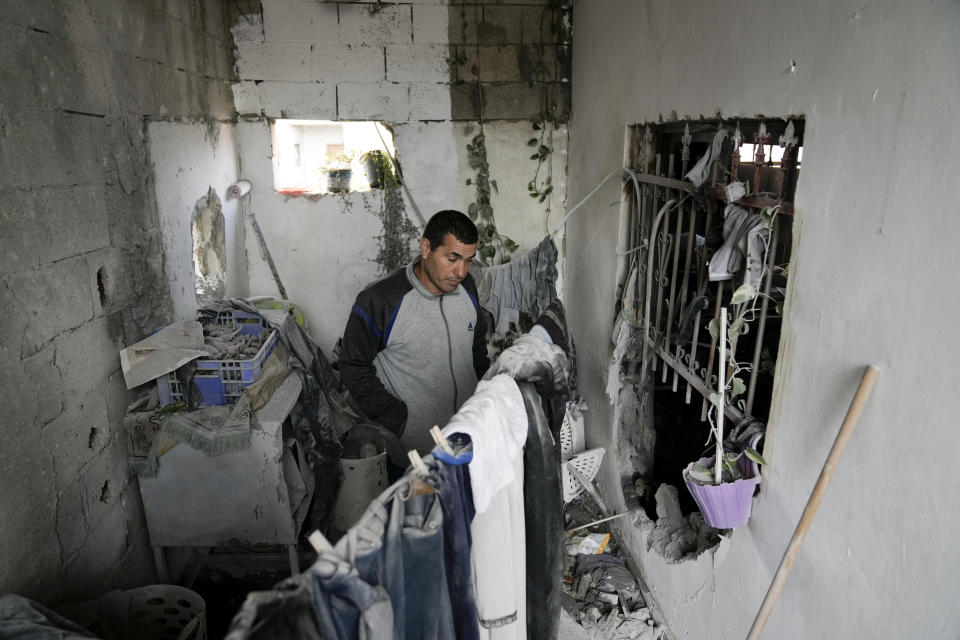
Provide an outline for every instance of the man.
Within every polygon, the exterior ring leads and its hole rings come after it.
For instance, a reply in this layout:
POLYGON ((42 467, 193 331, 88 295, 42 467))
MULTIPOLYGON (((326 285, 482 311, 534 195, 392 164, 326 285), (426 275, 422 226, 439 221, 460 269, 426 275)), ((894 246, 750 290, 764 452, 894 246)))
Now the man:
POLYGON ((346 325, 340 356, 340 368, 343 382, 369 418, 397 434, 405 446, 427 454, 434 446, 428 430, 435 425, 442 427, 474 391, 478 381, 489 367, 483 317, 479 310, 476 286, 468 271, 477 250, 478 232, 472 221, 460 211, 443 210, 429 220, 420 243, 420 256, 408 265, 368 286, 357 297, 346 325))

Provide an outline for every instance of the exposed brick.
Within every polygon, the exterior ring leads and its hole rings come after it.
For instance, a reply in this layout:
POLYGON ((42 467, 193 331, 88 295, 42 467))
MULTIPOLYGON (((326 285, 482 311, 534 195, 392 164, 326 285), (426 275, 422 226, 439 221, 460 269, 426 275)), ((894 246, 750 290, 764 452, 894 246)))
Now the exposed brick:
POLYGON ((11 301, 17 306, 13 309, 6 308, 6 312, 21 314, 27 321, 21 340, 20 349, 25 355, 34 352, 47 341, 60 333, 78 326, 92 317, 92 306, 90 302, 89 279, 85 262, 82 257, 74 257, 37 269, 25 270, 7 276, 6 281, 15 298, 11 301))
POLYGON ((409 90, 410 120, 446 120, 450 118, 451 110, 450 85, 434 83, 410 83, 409 90))
POLYGON ((369 120, 406 121, 410 113, 408 84, 402 83, 378 82, 380 83, 342 83, 338 85, 338 111, 340 119, 351 120, 369 120))
POLYGON ((482 11, 482 19, 479 25, 479 42, 486 45, 517 44, 521 42, 521 34, 523 18, 523 7, 515 6, 483 6, 482 11))
POLYGON ((314 71, 312 79, 325 82, 371 82, 383 80, 385 76, 384 65, 384 50, 381 46, 359 45, 354 45, 318 47, 313 51, 313 63, 314 71))
POLYGON ((344 44, 358 44, 381 45, 410 43, 412 39, 411 9, 409 5, 353 4, 344 3, 339 5, 339 32, 340 42, 344 44))
POLYGON ((103 389, 95 388, 85 395, 68 401, 67 409, 61 416, 44 427, 42 433, 45 444, 53 458, 53 463, 59 483, 64 486, 80 474, 80 470, 107 445, 109 438, 109 427, 103 389))
POLYGON ((442 82, 449 79, 450 68, 448 62, 449 51, 446 46, 438 45, 393 45, 387 47, 386 55, 387 63, 387 79, 396 82, 414 81, 425 82, 442 82))
POLYGON ((267 42, 309 42, 320 43, 337 41, 339 32, 338 17, 338 7, 336 3, 306 2, 299 0, 263 0, 263 28, 267 42))
POLYGON ((477 84, 473 82, 465 82, 451 85, 450 91, 451 97, 451 120, 477 120, 480 116, 480 99, 477 84))
POLYGON ((450 10, 445 6, 427 6, 413 5, 413 42, 420 44, 447 44, 450 39, 448 31, 449 27, 448 20, 450 10))

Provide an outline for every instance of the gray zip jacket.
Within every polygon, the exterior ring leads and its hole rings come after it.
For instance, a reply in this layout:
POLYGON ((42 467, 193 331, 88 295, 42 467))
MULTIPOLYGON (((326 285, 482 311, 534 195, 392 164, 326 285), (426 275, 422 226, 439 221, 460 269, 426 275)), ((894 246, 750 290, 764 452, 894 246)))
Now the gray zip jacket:
POLYGON ((347 323, 340 355, 340 367, 343 383, 370 419, 397 433, 405 445, 426 455, 434 446, 428 430, 434 425, 443 426, 473 392, 479 379, 489 367, 483 317, 479 310, 476 287, 469 274, 454 291, 441 295, 430 293, 413 272, 419 257, 411 263, 373 283, 358 294, 347 323))

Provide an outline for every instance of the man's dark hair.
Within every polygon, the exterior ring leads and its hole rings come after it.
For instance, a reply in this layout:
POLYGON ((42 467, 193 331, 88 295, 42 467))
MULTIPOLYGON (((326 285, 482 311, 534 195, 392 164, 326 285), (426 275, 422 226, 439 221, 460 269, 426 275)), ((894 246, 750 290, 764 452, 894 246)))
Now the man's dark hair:
POLYGON ((469 245, 478 243, 478 232, 476 226, 464 213, 454 210, 442 210, 433 215, 428 222, 422 236, 429 241, 431 251, 441 247, 447 234, 452 234, 459 242, 469 245))

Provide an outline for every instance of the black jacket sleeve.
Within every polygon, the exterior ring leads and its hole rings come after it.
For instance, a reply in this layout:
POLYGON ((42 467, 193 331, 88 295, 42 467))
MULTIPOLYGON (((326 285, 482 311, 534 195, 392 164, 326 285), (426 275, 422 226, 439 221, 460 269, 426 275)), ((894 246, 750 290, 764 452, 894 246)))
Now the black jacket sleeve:
POLYGON ((463 281, 463 285, 470 295, 476 306, 477 321, 474 332, 472 350, 474 367, 477 379, 480 380, 489 368, 490 363, 487 346, 486 313, 485 309, 479 305, 477 288, 472 275, 468 275, 463 281))
POLYGON ((377 376, 373 361, 382 346, 381 341, 389 316, 385 311, 391 301, 371 299, 362 292, 352 309, 345 328, 339 363, 343 384, 358 403, 367 417, 397 434, 401 434, 407 419, 407 407, 400 399, 389 393, 377 376))

